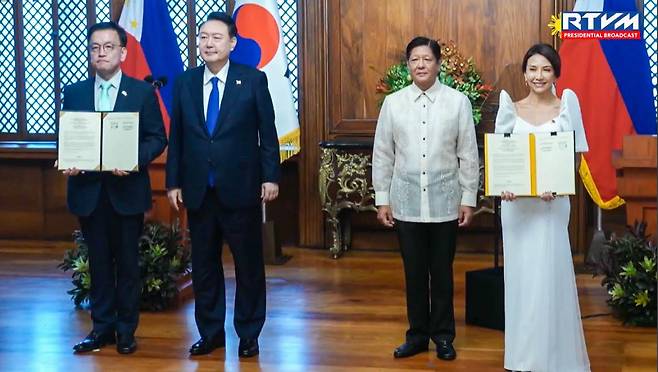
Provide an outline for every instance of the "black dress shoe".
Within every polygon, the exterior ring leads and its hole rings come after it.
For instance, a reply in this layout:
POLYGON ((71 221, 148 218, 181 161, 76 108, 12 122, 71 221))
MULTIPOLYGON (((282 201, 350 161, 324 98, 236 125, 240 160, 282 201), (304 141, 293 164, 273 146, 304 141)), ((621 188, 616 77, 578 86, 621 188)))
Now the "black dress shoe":
POLYGON ((437 356, 439 359, 446 360, 454 360, 456 357, 456 352, 451 342, 445 341, 439 341, 437 344, 437 356))
POLYGON ((212 339, 202 337, 196 343, 192 345, 189 351, 191 355, 202 355, 210 353, 217 348, 225 347, 225 339, 223 335, 220 337, 216 337, 212 339))
POLYGON ((412 356, 428 350, 428 344, 419 344, 408 342, 404 343, 394 350, 393 356, 396 358, 404 358, 412 356))
POLYGON ((88 352, 99 349, 104 346, 108 344, 114 344, 116 340, 114 332, 108 333, 97 333, 93 331, 88 334, 88 336, 73 347, 74 351, 78 353, 88 352))
POLYGON ((240 339, 238 353, 238 357, 251 357, 259 354, 259 347, 257 339, 240 339))
POLYGON ((134 335, 119 335, 117 345, 117 352, 121 354, 130 354, 135 352, 137 348, 137 344, 134 335))

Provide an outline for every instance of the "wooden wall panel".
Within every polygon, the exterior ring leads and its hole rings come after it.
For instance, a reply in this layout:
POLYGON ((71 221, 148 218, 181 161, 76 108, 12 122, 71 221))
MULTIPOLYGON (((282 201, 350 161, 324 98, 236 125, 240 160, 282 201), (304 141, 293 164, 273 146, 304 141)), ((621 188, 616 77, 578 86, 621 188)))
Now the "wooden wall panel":
POLYGON ((298 158, 292 158, 281 164, 281 179, 279 183, 279 195, 277 199, 267 205, 266 209, 268 220, 274 222, 275 232, 275 236, 278 242, 285 246, 298 246, 299 242, 299 225, 298 216, 294 213, 300 209, 299 200, 299 187, 298 183, 299 175, 299 165, 298 158))
POLYGON ((301 131, 301 144, 302 148, 299 158, 299 244, 305 246, 321 246, 324 238, 323 223, 323 217, 320 207, 320 200, 318 192, 319 142, 325 139, 324 130, 326 119, 326 85, 329 79, 328 68, 326 60, 326 52, 328 47, 327 28, 327 0, 300 0, 300 17, 298 21, 301 26, 299 35, 300 45, 300 87, 301 91, 299 108, 301 131))
POLYGON ((535 42, 553 40, 546 25, 554 9, 554 3, 544 0, 460 0, 341 0, 328 2, 329 38, 328 62, 329 66, 328 96, 329 118, 327 137, 331 138, 339 136, 369 136, 373 135, 381 97, 375 91, 376 84, 388 66, 403 59, 406 45, 414 36, 423 35, 443 41, 454 40, 464 56, 473 58, 485 81, 494 84, 507 66, 519 62, 527 48, 535 42))
POLYGON ((173 225, 178 221, 182 228, 186 228, 185 219, 185 213, 176 212, 169 204, 165 183, 166 171, 165 173, 166 155, 166 148, 164 152, 149 165, 149 173, 152 191, 152 209, 145 214, 145 219, 150 220, 159 221, 168 225, 173 225))
POLYGON ((64 176, 52 166, 52 160, 48 160, 43 163, 42 173, 43 181, 42 187, 43 203, 43 216, 44 220, 43 235, 44 239, 70 239, 73 229, 78 229, 78 222, 76 217, 71 214, 68 210, 66 202, 66 177, 64 176))
POLYGON ((76 218, 68 213, 65 202, 66 178, 52 168, 53 160, 49 159, 0 159, 0 215, 0 239, 8 238, 27 239, 49 239, 70 240, 72 231, 78 227, 76 218))
POLYGON ((42 214, 43 204, 43 199, 41 191, 42 180, 40 168, 31 168, 24 170, 18 165, 9 163, 11 161, 3 161, 0 165, 0 185, 1 183, 0 204, 4 213, 0 213, 0 234, 7 236, 30 236, 33 227, 39 231, 43 231, 43 218, 42 214))

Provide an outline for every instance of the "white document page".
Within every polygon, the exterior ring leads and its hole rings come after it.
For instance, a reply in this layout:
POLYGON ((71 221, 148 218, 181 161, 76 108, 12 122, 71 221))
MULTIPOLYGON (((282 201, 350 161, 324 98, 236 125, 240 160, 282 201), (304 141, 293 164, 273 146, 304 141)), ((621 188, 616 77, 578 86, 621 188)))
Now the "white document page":
POLYGON ((573 130, 566 132, 550 132, 534 133, 535 139, 536 183, 536 189, 538 196, 545 192, 551 192, 561 195, 571 195, 575 194, 575 167, 574 134, 573 130))
POLYGON ((529 134, 496 134, 486 133, 485 138, 485 195, 498 196, 504 191, 512 192, 518 196, 531 195, 531 174, 530 155, 529 134))
POLYGON ((111 171, 115 169, 126 171, 138 171, 139 124, 139 113, 135 112, 109 112, 104 114, 103 123, 102 158, 102 170, 107 171, 111 171))
POLYGON ((58 137, 58 169, 63 170, 71 168, 76 168, 79 170, 92 171, 101 169, 101 114, 96 112, 87 112, 61 111, 59 116, 58 137))

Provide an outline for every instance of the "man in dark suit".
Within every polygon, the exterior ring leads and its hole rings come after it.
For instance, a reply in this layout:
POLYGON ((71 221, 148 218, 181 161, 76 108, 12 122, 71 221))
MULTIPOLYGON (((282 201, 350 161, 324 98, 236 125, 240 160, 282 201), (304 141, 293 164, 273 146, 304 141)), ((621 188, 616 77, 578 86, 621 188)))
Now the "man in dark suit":
POLYGON ((150 84, 123 75, 119 66, 126 56, 127 33, 114 22, 102 22, 88 29, 88 39, 91 64, 96 73, 95 77, 65 87, 63 111, 96 111, 139 112, 139 126, 138 171, 131 173, 115 169, 111 173, 83 172, 77 169, 67 169, 63 173, 68 176, 67 203, 71 212, 78 216, 83 236, 88 247, 91 279, 90 301, 93 330, 84 340, 73 347, 76 352, 86 352, 117 342, 117 352, 125 354, 134 352, 137 346, 134 335, 138 323, 141 288, 138 260, 138 240, 142 233, 144 212, 151 208, 151 187, 147 168, 149 163, 163 152, 167 142, 162 118, 154 89, 150 84))
POLYGON ((179 203, 187 208, 192 248, 192 274, 195 297, 195 317, 201 339, 190 348, 191 355, 205 354, 225 345, 225 288, 221 258, 222 243, 225 239, 232 252, 236 269, 236 288, 234 325, 240 340, 238 353, 240 357, 249 357, 258 354, 258 337, 265 321, 265 278, 261 231, 261 203, 273 200, 278 196, 279 164, 279 144, 274 122, 274 112, 265 74, 253 68, 229 62, 229 54, 236 44, 236 27, 232 18, 224 13, 214 11, 200 27, 198 39, 200 53, 205 65, 188 70, 179 77, 175 84, 166 180, 170 204, 178 210, 179 203))

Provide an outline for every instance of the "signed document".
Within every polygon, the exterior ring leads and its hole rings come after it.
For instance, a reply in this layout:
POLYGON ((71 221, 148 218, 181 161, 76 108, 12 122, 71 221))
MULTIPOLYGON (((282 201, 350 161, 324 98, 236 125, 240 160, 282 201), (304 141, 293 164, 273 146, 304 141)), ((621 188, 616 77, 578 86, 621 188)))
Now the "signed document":
POLYGON ((127 171, 138 171, 138 154, 139 132, 139 113, 135 112, 108 112, 103 115, 102 152, 102 171, 111 171, 115 169, 127 171))
POLYGON ((545 192, 550 192, 560 195, 569 195, 575 193, 575 169, 574 132, 552 132, 525 134, 485 134, 485 195, 490 196, 498 196, 504 191, 509 191, 518 196, 538 196, 545 192))
POLYGON ((499 134, 485 134, 485 195, 499 195, 504 191, 509 191, 519 195, 531 195, 531 155, 529 143, 529 136, 525 134, 513 134, 509 135, 499 134))
POLYGON ((88 171, 111 171, 115 169, 126 171, 138 171, 139 125, 139 113, 135 112, 108 112, 110 113, 62 111, 59 117, 58 142, 58 169, 63 170, 71 168, 88 171))
POLYGON ((555 132, 533 133, 535 143, 534 148, 535 152, 536 174, 536 194, 539 195, 548 191, 553 192, 559 195, 571 195, 575 194, 575 151, 574 132, 571 131, 567 132, 555 132))
POLYGON ((72 168, 89 171, 101 171, 101 114, 94 112, 67 112, 61 111, 59 118, 58 143, 58 169, 61 170, 72 168))

